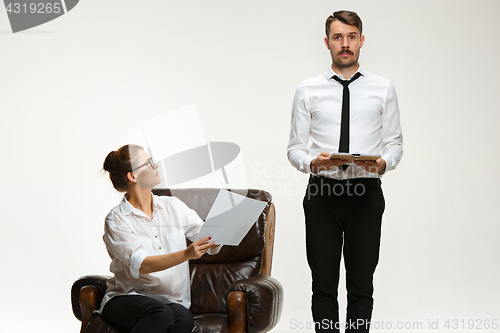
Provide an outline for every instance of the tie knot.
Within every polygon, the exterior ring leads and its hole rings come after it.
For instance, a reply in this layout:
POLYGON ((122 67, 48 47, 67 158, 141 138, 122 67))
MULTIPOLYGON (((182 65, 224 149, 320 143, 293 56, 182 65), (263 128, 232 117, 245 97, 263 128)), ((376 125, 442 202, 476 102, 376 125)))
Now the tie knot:
POLYGON ((331 77, 340 83, 345 87, 346 87, 351 83, 357 79, 361 76, 361 73, 357 72, 351 79, 352 80, 343 80, 341 79, 337 76, 333 76, 331 77))

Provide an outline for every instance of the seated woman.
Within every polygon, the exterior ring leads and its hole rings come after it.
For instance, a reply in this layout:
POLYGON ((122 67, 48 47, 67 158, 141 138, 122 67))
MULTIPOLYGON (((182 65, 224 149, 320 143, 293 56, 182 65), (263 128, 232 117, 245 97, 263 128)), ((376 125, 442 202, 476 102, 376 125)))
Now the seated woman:
POLYGON ((107 291, 103 299, 99 312, 111 325, 126 329, 134 333, 143 332, 151 333, 160 332, 190 333, 193 327, 193 318, 189 310, 190 304, 190 281, 188 260, 200 258, 207 251, 211 254, 217 254, 222 246, 216 246, 209 236, 186 247, 186 238, 194 241, 203 223, 198 215, 177 198, 173 197, 152 195, 151 189, 160 182, 157 166, 140 146, 126 145, 107 155, 102 168, 109 173, 113 185, 119 192, 126 192, 121 203, 110 211, 105 220, 105 231, 103 237, 107 250, 112 260, 110 270, 114 275, 107 283, 107 291))

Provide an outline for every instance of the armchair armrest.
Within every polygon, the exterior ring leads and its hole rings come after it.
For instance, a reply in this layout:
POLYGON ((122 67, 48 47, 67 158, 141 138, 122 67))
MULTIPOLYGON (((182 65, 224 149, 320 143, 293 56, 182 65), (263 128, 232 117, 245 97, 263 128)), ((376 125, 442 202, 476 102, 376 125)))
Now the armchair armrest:
POLYGON ((93 316, 93 311, 98 309, 107 288, 106 282, 109 278, 108 276, 92 275, 88 275, 80 278, 73 283, 71 290, 71 299, 73 311, 76 318, 82 322, 82 333, 89 321, 93 316))
POLYGON ((82 320, 81 333, 84 332, 87 325, 90 321, 94 315, 93 311, 99 309, 100 303, 103 297, 102 293, 101 293, 97 287, 88 285, 83 287, 80 291, 79 301, 81 312, 82 320))
POLYGON ((230 305, 233 304, 235 299, 241 299, 240 303, 246 298, 246 310, 244 316, 246 316, 247 327, 246 328, 248 333, 256 333, 267 332, 273 328, 279 321, 283 305, 283 288, 279 281, 269 276, 259 276, 251 278, 237 281, 231 284, 227 292, 228 298, 228 320, 230 325, 237 318, 231 318, 236 315, 231 313, 230 305), (242 297, 241 294, 235 292, 242 292, 246 297, 242 297))
POLYGON ((228 328, 230 333, 246 333, 247 313, 247 301, 246 294, 240 291, 231 291, 228 296, 227 308, 228 318, 228 328))

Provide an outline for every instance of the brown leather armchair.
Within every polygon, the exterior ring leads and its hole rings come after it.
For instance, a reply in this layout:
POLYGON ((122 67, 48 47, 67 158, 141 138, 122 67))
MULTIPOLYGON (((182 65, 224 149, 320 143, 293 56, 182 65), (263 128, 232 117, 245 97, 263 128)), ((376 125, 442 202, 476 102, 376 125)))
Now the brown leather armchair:
MULTIPOLYGON (((258 190, 229 190, 239 194, 269 203, 238 247, 224 245, 217 255, 210 256, 206 254, 199 259, 190 261, 191 281, 191 297, 192 301, 190 309, 194 317, 193 333, 220 332, 238 333, 269 332, 277 323, 281 314, 283 302, 283 290, 281 284, 270 276, 274 243, 275 211, 271 196, 268 192, 258 190)), ((121 333, 123 332, 108 325, 100 315, 92 312, 98 308, 105 293, 108 276, 91 275, 82 277, 73 283, 71 297, 74 315, 82 322, 81 333, 121 333)), ((175 195, 204 218, 207 214, 218 193, 219 189, 200 189, 152 190, 156 195, 175 195)))

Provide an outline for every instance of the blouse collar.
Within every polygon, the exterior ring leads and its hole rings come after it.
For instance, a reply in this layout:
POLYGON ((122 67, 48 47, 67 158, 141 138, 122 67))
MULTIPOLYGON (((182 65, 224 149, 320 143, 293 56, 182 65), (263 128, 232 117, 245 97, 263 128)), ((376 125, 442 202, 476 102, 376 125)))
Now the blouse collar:
MULTIPOLYGON (((144 216, 148 217, 147 216, 142 210, 136 208, 131 204, 130 204, 126 198, 126 194, 125 194, 119 206, 119 207, 121 211, 124 215, 131 215, 129 214, 133 213, 136 215, 144 216)), ((151 192, 153 203, 153 217, 155 212, 158 208, 158 198, 152 193, 151 192)))

